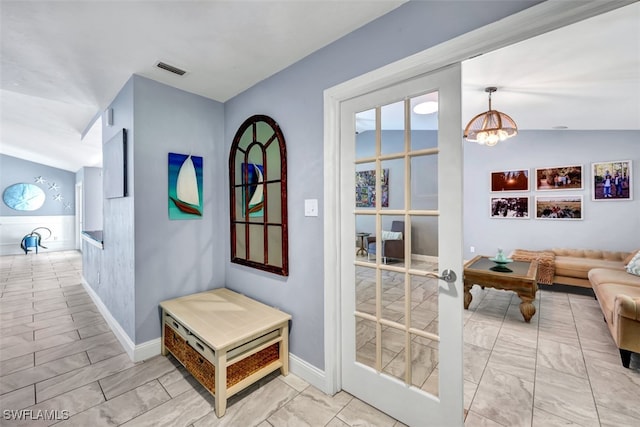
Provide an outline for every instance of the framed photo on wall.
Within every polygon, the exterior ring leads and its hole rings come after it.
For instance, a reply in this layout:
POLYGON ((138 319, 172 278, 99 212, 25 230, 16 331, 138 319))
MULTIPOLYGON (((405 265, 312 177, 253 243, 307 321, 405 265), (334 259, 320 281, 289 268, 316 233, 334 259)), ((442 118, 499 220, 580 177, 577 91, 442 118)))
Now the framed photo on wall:
POLYGON ((582 165, 570 165, 566 166, 562 166, 538 168, 535 169, 536 187, 536 191, 572 190, 583 189, 583 169, 582 165))
POLYGON ((491 192, 524 191, 529 191, 529 169, 524 169, 522 170, 514 170, 494 171, 490 173, 491 187, 491 192))
POLYGON ((623 161, 613 161, 592 163, 592 200, 597 201, 609 201, 632 200, 632 164, 631 160, 625 160, 623 161))
POLYGON ((490 197, 490 218, 497 218, 504 219, 502 218, 515 219, 529 219, 529 197, 519 197, 490 197))
MULTIPOLYGON (((375 200, 376 196, 375 192, 376 178, 376 170, 367 170, 365 171, 356 171, 356 207, 375 207, 375 200)), ((381 207, 389 207, 389 169, 382 169, 382 180, 381 184, 382 194, 381 207)))
POLYGON ((569 220, 583 220, 583 195, 567 195, 565 196, 536 196, 535 199, 536 219, 569 220))

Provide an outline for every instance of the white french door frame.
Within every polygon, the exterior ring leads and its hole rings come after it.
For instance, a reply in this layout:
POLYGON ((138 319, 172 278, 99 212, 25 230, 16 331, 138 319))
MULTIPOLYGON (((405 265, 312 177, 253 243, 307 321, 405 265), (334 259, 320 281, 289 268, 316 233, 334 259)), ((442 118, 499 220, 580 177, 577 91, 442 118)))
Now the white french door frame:
POLYGON ((342 193, 340 186, 341 161, 340 130, 341 105, 344 101, 393 85, 465 60, 574 23, 633 3, 638 0, 610 1, 570 2, 550 0, 458 37, 328 89, 324 93, 324 299, 324 343, 325 363, 323 392, 333 394, 341 390, 341 332, 342 321, 340 317, 341 261, 340 242, 341 238, 340 219, 344 202, 339 198, 342 193))

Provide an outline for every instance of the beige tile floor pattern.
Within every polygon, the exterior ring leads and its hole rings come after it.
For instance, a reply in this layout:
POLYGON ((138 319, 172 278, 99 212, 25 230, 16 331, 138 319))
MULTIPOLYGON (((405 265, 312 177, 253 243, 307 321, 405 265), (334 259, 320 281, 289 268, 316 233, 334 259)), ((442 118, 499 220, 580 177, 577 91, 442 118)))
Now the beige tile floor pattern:
MULTIPOLYGON (((53 421, 17 421, 7 419, 5 410, 58 411, 59 418, 69 414, 69 419, 58 422, 57 426, 260 426, 398 426, 402 424, 344 392, 329 397, 292 374, 286 377, 273 375, 231 399, 226 415, 219 420, 213 412, 213 398, 171 357, 160 356, 135 364, 131 362, 80 283, 81 258, 78 252, 70 251, 0 257, 0 426, 51 425, 53 421)), ((640 358, 633 356, 631 369, 624 369, 594 299, 585 296, 541 291, 536 302, 538 312, 530 324, 522 323, 515 294, 475 287, 473 305, 465 314, 465 408, 469 410, 466 426, 640 426, 640 358)))

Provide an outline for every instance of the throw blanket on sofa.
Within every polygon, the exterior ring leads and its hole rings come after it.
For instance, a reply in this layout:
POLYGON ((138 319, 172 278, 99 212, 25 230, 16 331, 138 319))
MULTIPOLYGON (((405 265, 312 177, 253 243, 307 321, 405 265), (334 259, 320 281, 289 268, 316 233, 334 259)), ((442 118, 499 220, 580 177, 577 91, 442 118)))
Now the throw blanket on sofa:
POLYGON ((555 254, 551 251, 533 251, 518 249, 513 251, 510 257, 516 261, 529 261, 538 260, 538 283, 552 285, 555 272, 555 254))

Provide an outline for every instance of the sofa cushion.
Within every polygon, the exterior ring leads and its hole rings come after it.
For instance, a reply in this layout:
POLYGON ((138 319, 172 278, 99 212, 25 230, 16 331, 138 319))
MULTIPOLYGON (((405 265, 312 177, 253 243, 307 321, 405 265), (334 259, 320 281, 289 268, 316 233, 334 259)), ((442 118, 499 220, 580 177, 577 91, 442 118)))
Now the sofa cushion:
POLYGON ((591 283, 594 288, 602 284, 620 284, 620 285, 636 287, 640 290, 640 277, 628 273, 623 269, 618 269, 596 268, 589 271, 588 276, 591 283))
POLYGON ((402 238, 402 232, 387 231, 383 230, 381 234, 382 240, 401 240, 402 238))
POLYGON ((586 249, 575 249, 557 248, 553 248, 552 251, 558 256, 575 257, 593 259, 601 259, 609 261, 616 261, 621 262, 628 256, 628 252, 607 251, 586 249))
POLYGON ((620 260, 614 261, 592 258, 579 258, 571 256, 557 256, 555 258, 555 274, 559 276, 566 276, 587 279, 589 270, 595 268, 605 268, 616 269, 622 271, 624 266, 620 260))
POLYGON ((637 276, 640 276, 640 252, 638 252, 631 260, 627 265, 626 267, 626 271, 631 274, 633 274, 637 276))
MULTIPOLYGON (((617 314, 626 318, 632 320, 640 321, 640 295, 635 297, 630 296, 623 294, 618 294, 614 303, 614 309, 617 313, 617 314)), ((637 341, 640 342, 640 335, 638 335, 637 341)))

